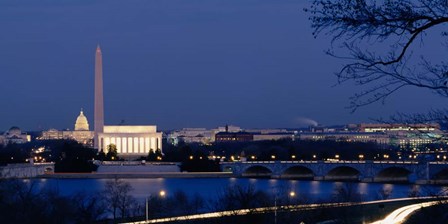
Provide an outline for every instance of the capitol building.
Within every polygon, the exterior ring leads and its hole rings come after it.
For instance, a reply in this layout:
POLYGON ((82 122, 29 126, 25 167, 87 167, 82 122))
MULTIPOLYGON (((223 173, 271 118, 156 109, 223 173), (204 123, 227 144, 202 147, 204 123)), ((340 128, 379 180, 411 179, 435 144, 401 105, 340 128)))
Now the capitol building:
POLYGON ((37 138, 40 140, 46 140, 65 139, 69 139, 74 140, 82 144, 90 147, 94 145, 93 144, 94 132, 89 130, 89 124, 87 118, 84 114, 82 108, 78 117, 77 117, 73 131, 67 130, 62 130, 62 131, 54 129, 51 129, 47 131, 43 131, 41 137, 37 138))

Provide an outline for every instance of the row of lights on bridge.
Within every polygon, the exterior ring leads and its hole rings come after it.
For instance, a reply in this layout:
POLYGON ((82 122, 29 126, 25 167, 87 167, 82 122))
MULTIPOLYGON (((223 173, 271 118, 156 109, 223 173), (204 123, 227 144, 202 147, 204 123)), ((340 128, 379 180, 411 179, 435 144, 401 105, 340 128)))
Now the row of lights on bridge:
MULTIPOLYGON (((390 155, 389 154, 385 154, 381 155, 378 154, 377 156, 374 156, 374 159, 390 159, 390 155)), ((335 154, 333 158, 324 158, 327 160, 338 160, 342 158, 339 154, 335 154)), ((224 156, 210 156, 212 157, 208 157, 208 159, 219 159, 223 160, 227 158, 224 156)), ((239 156, 230 156, 229 160, 232 161, 238 161, 242 158, 239 156)), ((448 159, 447 155, 437 155, 436 158, 440 160, 443 159, 443 160, 447 160, 448 159)), ((205 158, 201 156, 195 157, 191 154, 189 157, 190 161, 196 158, 201 160, 205 158)), ((418 155, 414 154, 407 157, 409 159, 417 159, 418 155)), ((359 154, 358 157, 359 160, 363 160, 365 159, 365 155, 363 154, 359 154)), ((254 155, 252 155, 247 158, 251 160, 255 160, 258 158, 254 155)), ((271 160, 276 160, 278 156, 274 155, 270 155, 271 160)), ((295 155, 291 155, 291 160, 296 160, 297 156, 295 155)), ((317 155, 313 154, 315 155, 312 155, 312 159, 315 160, 317 159, 317 155)), ((403 159, 403 157, 399 155, 398 159, 403 159)), ((156 159, 160 160, 159 158, 156 159)))

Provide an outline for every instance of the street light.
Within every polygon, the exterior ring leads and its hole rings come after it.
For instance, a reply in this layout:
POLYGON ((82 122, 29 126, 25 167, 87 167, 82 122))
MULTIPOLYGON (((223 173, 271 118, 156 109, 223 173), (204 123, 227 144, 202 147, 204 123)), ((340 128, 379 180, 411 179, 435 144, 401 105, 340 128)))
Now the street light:
POLYGON ((295 197, 295 195, 296 195, 294 191, 291 191, 289 194, 290 197, 295 197))
MULTIPOLYGON (((277 224, 277 202, 278 192, 279 194, 278 189, 274 189, 273 192, 274 190, 274 223, 277 224)), ((289 197, 295 197, 296 193, 294 191, 290 191, 289 193, 289 197)))
POLYGON ((292 207, 293 204, 295 204, 293 199, 295 199, 293 198, 297 195, 296 194, 294 191, 290 191, 289 194, 289 203, 292 207))
MULTIPOLYGON (((148 200, 151 196, 151 194, 149 194, 149 196, 145 198, 146 210, 146 222, 148 222, 148 217, 149 211, 148 213, 149 207, 149 200, 148 200)), ((161 197, 165 197, 166 193, 164 190, 162 190, 159 192, 159 196, 161 197)))

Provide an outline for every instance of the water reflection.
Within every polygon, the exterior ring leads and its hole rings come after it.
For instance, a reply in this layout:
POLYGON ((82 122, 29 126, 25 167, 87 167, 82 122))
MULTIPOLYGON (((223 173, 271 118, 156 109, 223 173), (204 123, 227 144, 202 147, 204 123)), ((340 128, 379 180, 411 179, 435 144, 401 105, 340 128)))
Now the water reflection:
MULTIPOLYGON (((448 187, 425 185, 399 184, 369 183, 355 183, 324 181, 295 180, 273 179, 233 178, 167 178, 145 179, 142 178, 138 179, 125 179, 133 188, 133 196, 139 199, 143 199, 148 196, 156 194, 162 190, 166 191, 167 194, 172 194, 177 191, 183 191, 188 195, 192 196, 198 194, 207 199, 216 199, 216 195, 223 191, 226 188, 238 185, 246 186, 251 185, 255 186, 257 190, 262 190, 272 194, 272 189, 277 189, 282 192, 287 192, 294 191, 302 197, 309 198, 315 200, 329 199, 333 196, 336 190, 342 187, 361 195, 363 200, 373 200, 387 198, 395 198, 413 196, 421 196, 448 192, 448 187)), ((35 182, 37 187, 41 189, 49 189, 56 190, 65 195, 70 195, 80 191, 84 191, 93 193, 101 191, 106 183, 107 179, 35 179, 31 180, 22 180, 25 182, 35 182)))

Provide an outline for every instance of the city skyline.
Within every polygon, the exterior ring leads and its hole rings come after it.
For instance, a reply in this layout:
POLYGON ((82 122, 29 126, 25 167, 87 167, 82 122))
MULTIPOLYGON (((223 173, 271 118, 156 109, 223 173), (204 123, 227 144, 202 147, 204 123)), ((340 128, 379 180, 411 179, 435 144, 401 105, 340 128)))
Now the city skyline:
POLYGON ((17 126, 24 130, 45 130, 51 128, 63 129, 72 127, 81 107, 89 120, 93 122, 93 73, 95 64, 92 52, 99 43, 103 51, 105 117, 111 124, 118 124, 124 121, 129 124, 156 124, 163 130, 187 127, 214 127, 229 124, 253 128, 293 128, 306 126, 305 119, 311 119, 325 125, 370 122, 369 118, 387 117, 396 112, 422 112, 444 102, 441 97, 433 96, 431 92, 410 88, 393 96, 383 105, 379 103, 362 108, 353 114, 345 107, 349 105, 349 97, 354 94, 357 87, 349 85, 334 86, 338 80, 331 74, 339 69, 343 61, 325 55, 324 51, 330 46, 328 38, 314 39, 307 17, 303 10, 308 4, 285 0, 278 2, 261 1, 255 2, 221 1, 209 2, 193 1, 188 3, 173 0, 166 2, 135 1, 132 5, 122 1, 98 1, 87 3, 56 3, 49 1, 37 4, 30 1, 21 2, 7 1, 1 3, 0 12, 5 33, 0 39, 0 72, 4 74, 0 87, 0 99, 2 103, 0 130, 7 130, 12 126, 17 126))

